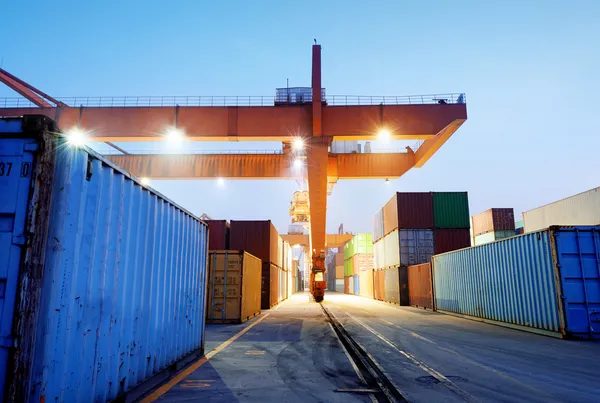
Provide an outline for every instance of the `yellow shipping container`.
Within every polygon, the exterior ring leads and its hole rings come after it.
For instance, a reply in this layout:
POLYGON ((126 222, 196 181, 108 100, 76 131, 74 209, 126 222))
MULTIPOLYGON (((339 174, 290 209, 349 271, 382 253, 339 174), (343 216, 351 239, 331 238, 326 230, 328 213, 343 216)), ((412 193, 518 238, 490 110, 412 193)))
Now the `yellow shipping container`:
POLYGON ((368 270, 360 271, 359 274, 359 288, 360 286, 359 292, 361 296, 373 299, 374 297, 374 284, 373 282, 374 272, 373 268, 368 270))
POLYGON ((261 305, 261 286, 262 260, 246 252, 233 250, 231 251, 209 251, 208 294, 207 317, 207 323, 241 323, 260 313, 261 305))

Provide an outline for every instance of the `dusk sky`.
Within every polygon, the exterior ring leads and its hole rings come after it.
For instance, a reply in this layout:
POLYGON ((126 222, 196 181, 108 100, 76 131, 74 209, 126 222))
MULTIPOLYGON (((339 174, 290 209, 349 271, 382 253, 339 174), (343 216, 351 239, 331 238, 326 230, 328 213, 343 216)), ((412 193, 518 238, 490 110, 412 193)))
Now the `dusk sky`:
MULTIPOLYGON (((285 87, 287 78, 292 86, 310 86, 313 37, 322 45, 323 85, 331 95, 403 95, 465 92, 467 97, 468 120, 427 164, 386 185, 383 180, 339 181, 328 200, 327 230, 334 233, 341 222, 351 232, 371 232, 373 214, 397 191, 469 191, 471 215, 493 207, 514 207, 516 216, 527 210, 600 185, 599 129, 600 121, 600 1, 323 1, 88 1, 28 1, 0 0, 0 56, 3 68, 53 96, 182 95, 274 95, 276 87, 285 87)), ((280 232, 287 232, 289 202, 298 185, 295 181, 228 181, 221 187, 214 181, 153 181, 151 186, 194 213, 229 219, 272 219, 280 232)), ((258 149, 278 147, 272 144, 234 143, 194 143, 194 149, 258 149)), ((9 88, 0 85, 0 97, 16 96, 9 88)), ((144 144, 123 144, 130 150, 143 150, 144 144)))

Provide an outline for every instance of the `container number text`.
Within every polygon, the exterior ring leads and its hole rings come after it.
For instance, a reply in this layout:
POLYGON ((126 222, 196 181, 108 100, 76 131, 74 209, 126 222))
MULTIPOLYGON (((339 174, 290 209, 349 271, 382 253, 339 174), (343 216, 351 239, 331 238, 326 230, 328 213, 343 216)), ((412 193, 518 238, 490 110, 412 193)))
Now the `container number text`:
POLYGON ((13 164, 10 162, 4 162, 0 161, 0 176, 8 176, 11 174, 12 166, 13 164))

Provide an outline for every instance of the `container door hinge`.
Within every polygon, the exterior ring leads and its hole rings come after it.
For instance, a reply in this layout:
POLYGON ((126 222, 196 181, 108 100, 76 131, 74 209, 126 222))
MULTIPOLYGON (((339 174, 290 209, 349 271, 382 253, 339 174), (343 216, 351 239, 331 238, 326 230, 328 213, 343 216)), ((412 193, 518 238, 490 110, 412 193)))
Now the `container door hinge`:
POLYGON ((27 237, 24 235, 20 235, 18 236, 13 236, 12 239, 12 243, 13 245, 24 246, 27 244, 27 237))
POLYGON ((5 337, 0 337, 0 348, 9 348, 13 347, 13 338, 10 336, 3 336, 5 337))
POLYGON ((26 152, 35 152, 39 150, 38 144, 34 143, 29 143, 24 145, 23 150, 26 152))

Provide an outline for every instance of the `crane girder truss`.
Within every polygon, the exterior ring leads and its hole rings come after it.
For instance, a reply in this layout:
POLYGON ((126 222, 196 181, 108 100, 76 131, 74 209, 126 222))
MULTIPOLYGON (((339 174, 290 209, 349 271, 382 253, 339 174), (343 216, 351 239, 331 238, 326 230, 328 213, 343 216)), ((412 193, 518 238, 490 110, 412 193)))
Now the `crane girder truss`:
MULTIPOLYGON (((462 94, 457 102, 433 99, 434 103, 412 102, 408 96, 408 104, 402 104, 330 105, 322 98, 321 71, 321 46, 314 45, 312 51, 312 102, 267 106, 152 106, 116 107, 105 105, 95 107, 69 106, 51 97, 0 68, 0 81, 30 101, 36 107, 0 107, 0 117, 40 114, 50 117, 64 131, 77 127, 87 131, 93 141, 113 142, 162 140, 167 130, 174 128, 184 131, 188 140, 203 141, 280 141, 287 145, 298 137, 304 138, 306 145, 305 177, 308 183, 310 218, 309 244, 313 257, 313 266, 319 268, 324 265, 319 261, 326 244, 325 224, 326 218, 327 196, 338 179, 380 178, 397 178, 413 167, 421 167, 449 138, 467 118, 466 105, 462 94), (374 140, 381 129, 388 131, 392 140, 423 140, 418 149, 398 154, 330 154, 327 149, 333 140, 374 140)), ((292 169, 289 153, 280 155, 116 155, 107 157, 136 176, 164 179, 230 178, 244 179, 295 178, 300 176, 292 169)))

